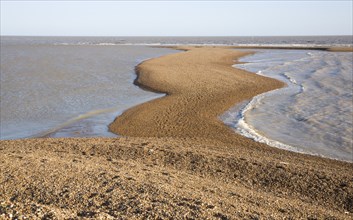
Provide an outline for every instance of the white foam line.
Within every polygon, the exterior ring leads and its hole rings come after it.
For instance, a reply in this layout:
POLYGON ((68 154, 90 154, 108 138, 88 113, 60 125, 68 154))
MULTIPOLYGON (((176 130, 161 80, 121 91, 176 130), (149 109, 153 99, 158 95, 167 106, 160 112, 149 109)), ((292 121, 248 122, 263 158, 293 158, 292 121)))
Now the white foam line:
MULTIPOLYGON (((260 94, 254 97, 242 108, 240 110, 235 116, 229 112, 226 113, 233 119, 229 120, 223 120, 227 125, 231 127, 238 133, 255 141, 266 144, 270 146, 283 149, 300 153, 304 153, 304 151, 293 146, 285 144, 275 140, 270 139, 258 133, 255 128, 246 122, 246 114, 249 110, 253 109, 266 97, 275 93, 284 88, 279 88, 281 89, 276 89, 271 91, 260 94), (230 120, 235 120, 235 122, 231 123, 230 120)), ((256 74, 258 75, 265 76, 260 69, 256 74)), ((296 84, 296 82, 293 82, 289 76, 285 75, 291 83, 296 84)), ((233 65, 234 68, 237 68, 237 65, 233 65)))
MULTIPOLYGON (((231 127, 234 131, 246 137, 258 142, 267 144, 269 146, 290 151, 305 154, 316 156, 329 158, 331 159, 338 160, 338 159, 311 152, 306 151, 298 148, 266 137, 258 133, 255 128, 246 122, 246 112, 250 110, 255 108, 261 101, 263 99, 266 97, 276 93, 283 88, 279 88, 281 89, 276 89, 271 91, 260 94, 252 98, 240 111, 235 114, 230 112, 231 110, 227 111, 221 116, 221 120, 227 125, 231 127), (231 119, 228 118, 231 117, 231 119)), ((261 71, 255 74, 263 75, 261 71)), ((236 64, 232 67, 236 68, 236 64)))
POLYGON ((224 113, 222 121, 227 125, 231 127, 234 131, 240 134, 257 142, 263 143, 269 146, 298 153, 315 156, 332 159, 334 160, 347 162, 352 163, 352 161, 328 156, 320 154, 307 151, 275 140, 270 139, 258 133, 255 128, 246 122, 245 116, 246 112, 252 109, 264 98, 277 92, 283 88, 263 93, 256 96, 244 107, 240 111, 236 113, 236 117, 230 112, 224 113), (230 115, 231 119, 225 117, 225 115, 230 115), (236 119, 235 124, 232 120, 236 119))
POLYGON ((303 153, 303 150, 301 150, 297 148, 290 145, 285 144, 275 140, 273 140, 259 134, 256 130, 256 129, 246 122, 246 112, 254 108, 260 103, 262 99, 271 94, 276 92, 281 89, 277 89, 269 92, 263 93, 254 97, 243 109, 241 109, 239 114, 238 115, 238 119, 235 123, 233 129, 242 135, 249 138, 261 143, 264 143, 270 146, 279 148, 292 151, 303 153))

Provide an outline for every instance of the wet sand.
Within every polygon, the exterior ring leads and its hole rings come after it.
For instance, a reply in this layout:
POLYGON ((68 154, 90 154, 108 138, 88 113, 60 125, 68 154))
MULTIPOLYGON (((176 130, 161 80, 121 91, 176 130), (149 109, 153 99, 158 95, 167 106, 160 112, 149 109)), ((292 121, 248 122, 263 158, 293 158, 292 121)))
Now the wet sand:
POLYGON ((182 47, 183 52, 145 61, 136 68, 138 76, 136 82, 144 88, 167 93, 165 97, 145 103, 130 109, 117 118, 110 126, 111 131, 121 134, 126 138, 96 138, 34 139, 10 141, 1 141, 0 154, 1 159, 0 216, 21 215, 31 218, 51 217, 64 218, 78 218, 89 217, 106 219, 113 218, 169 218, 252 219, 315 218, 349 219, 353 217, 353 164, 344 162, 285 151, 255 142, 236 134, 219 120, 217 117, 236 103, 270 90, 284 86, 282 82, 233 68, 234 60, 248 53, 221 48, 194 48, 182 47))

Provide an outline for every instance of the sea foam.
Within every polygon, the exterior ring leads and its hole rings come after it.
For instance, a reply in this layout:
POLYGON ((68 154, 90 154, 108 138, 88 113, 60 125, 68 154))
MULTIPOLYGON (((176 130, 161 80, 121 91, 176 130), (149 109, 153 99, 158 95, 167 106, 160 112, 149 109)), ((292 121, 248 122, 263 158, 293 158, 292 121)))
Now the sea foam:
POLYGON ((234 65, 235 67, 247 70, 262 75, 275 78, 286 82, 286 87, 256 96, 246 104, 241 107, 231 109, 220 118, 240 134, 271 146, 293 151, 348 161, 353 161, 352 144, 353 121, 352 86, 352 53, 343 53, 316 51, 276 50, 259 50, 257 54, 239 60, 246 63, 234 65))

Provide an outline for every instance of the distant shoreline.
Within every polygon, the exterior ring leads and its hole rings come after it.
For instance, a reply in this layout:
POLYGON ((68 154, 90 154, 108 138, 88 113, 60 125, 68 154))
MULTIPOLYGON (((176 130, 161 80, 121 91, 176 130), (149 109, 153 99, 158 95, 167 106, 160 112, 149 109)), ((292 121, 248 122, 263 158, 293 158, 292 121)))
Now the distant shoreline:
POLYGON ((252 46, 230 46, 230 48, 239 49, 279 49, 298 50, 319 50, 335 52, 353 52, 353 47, 312 47, 288 46, 290 47, 284 46, 260 46, 256 47, 252 46))
POLYGON ((201 36, 180 36, 176 37, 168 36, 89 36, 1 36, 1 43, 5 42, 13 44, 26 42, 32 44, 44 44, 65 45, 89 45, 104 46, 125 45, 148 46, 169 46, 171 47, 187 45, 192 46, 207 46, 228 47, 252 49, 302 49, 323 50, 346 51, 353 51, 352 35, 333 35, 327 36, 323 35, 321 36, 213 36, 209 37, 201 36))
MULTIPOLYGON (((250 49, 248 50, 255 49, 275 49, 282 50, 280 49, 287 50, 318 50, 334 52, 353 52, 353 47, 323 47, 321 46, 317 47, 305 46, 264 46, 266 45, 259 46, 231 46, 233 45, 226 46, 228 45, 222 46, 205 45, 202 45, 194 47, 214 47, 223 48, 242 49, 250 49)), ((182 46, 166 46, 162 45, 160 46, 155 46, 158 47, 173 48, 175 49, 179 47, 184 47, 182 46)))

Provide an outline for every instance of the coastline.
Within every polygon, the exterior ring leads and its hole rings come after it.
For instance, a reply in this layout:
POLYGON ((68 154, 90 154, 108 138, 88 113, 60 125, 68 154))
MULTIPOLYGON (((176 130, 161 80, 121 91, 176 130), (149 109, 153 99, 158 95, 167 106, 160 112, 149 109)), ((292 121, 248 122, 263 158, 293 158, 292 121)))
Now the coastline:
POLYGON ((57 216, 68 217, 138 217, 148 216, 165 218, 172 217, 187 217, 194 218, 211 217, 224 219, 241 218, 254 218, 258 216, 273 216, 276 220, 289 216, 295 218, 312 217, 321 218, 330 217, 343 218, 352 217, 353 207, 353 165, 349 163, 295 153, 274 148, 248 139, 235 133, 217 118, 234 104, 258 94, 283 86, 282 82, 233 68, 234 60, 249 53, 219 48, 202 48, 180 47, 184 52, 164 56, 141 63, 136 69, 138 76, 136 83, 150 89, 169 94, 164 97, 141 104, 126 111, 110 125, 110 129, 127 137, 121 138, 98 138, 32 139, 9 141, 1 141, 1 174, 2 185, 0 193, 5 199, 0 202, 6 211, 8 205, 16 205, 13 209, 26 214, 31 211, 24 208, 32 203, 46 212, 57 216))
MULTIPOLYGON (((325 109, 329 109, 329 106, 340 106, 340 109, 345 109, 343 100, 339 105, 329 102, 325 103, 325 95, 331 94, 326 90, 316 91, 312 88, 321 89, 317 87, 311 87, 311 77, 315 78, 315 67, 311 66, 318 60, 326 60, 325 64, 316 77, 320 76, 322 80, 318 80, 323 89, 324 88, 340 84, 341 85, 338 89, 344 88, 349 93, 351 87, 348 80, 346 88, 340 82, 340 76, 346 74, 350 79, 351 71, 349 67, 349 62, 352 58, 352 53, 305 50, 293 50, 268 49, 264 50, 255 50, 257 53, 251 56, 243 57, 239 60, 245 62, 240 64, 235 64, 234 67, 247 70, 257 74, 275 78, 287 83, 286 87, 274 90, 257 95, 243 105, 238 104, 224 114, 221 118, 226 124, 234 129, 234 131, 259 142, 265 143, 270 146, 305 154, 329 158, 353 163, 352 145, 350 132, 351 126, 344 127, 339 118, 335 118, 336 114, 332 114, 327 111, 325 115, 330 115, 330 119, 338 123, 330 123, 326 120, 317 119, 313 113, 303 109, 308 109, 311 103, 316 103, 310 110, 320 112, 324 108, 314 107, 323 105, 319 104, 324 102, 325 109), (314 123, 309 123, 297 121, 298 115, 311 121, 324 124, 330 124, 330 126, 322 127, 315 132, 311 132, 310 127, 314 123), (330 76, 329 67, 329 63, 337 59, 342 60, 342 65, 336 65, 339 70, 330 76), (307 100, 314 94, 320 94, 319 98, 309 103, 307 100), (283 100, 297 99, 296 103, 291 103, 283 100), (330 139, 325 139, 325 134, 333 134, 330 139), (267 126, 273 121, 278 127, 267 126), (345 70, 340 70, 339 66, 346 66, 345 70), (326 80, 335 80, 335 82, 328 83, 326 80), (336 141, 339 140, 349 140, 345 142, 336 141), (282 126, 287 123, 286 129, 282 126), (246 112, 251 113, 245 117, 246 112), (295 112, 289 109, 297 109, 295 112), (305 99, 307 106, 304 105, 305 99), (306 74, 305 77, 300 74, 306 74), (337 139, 332 136, 336 135, 337 139), (313 117, 309 116, 312 113, 313 117)), ((347 125, 351 123, 351 116, 342 112, 339 117, 345 118, 347 125)), ((351 103, 351 99, 347 98, 345 103, 351 103)), ((337 97, 344 100, 344 96, 340 97, 336 94, 337 97)))
POLYGON ((141 104, 126 111, 113 122, 109 127, 113 133, 118 133, 124 136, 145 137, 178 137, 203 138, 235 144, 248 144, 248 139, 235 134, 217 118, 236 103, 249 99, 258 94, 282 87, 284 83, 280 81, 266 77, 256 75, 246 71, 233 68, 234 60, 241 56, 252 54, 248 52, 240 52, 219 48, 177 47, 184 52, 149 60, 138 65, 136 69, 138 76, 136 83, 153 91, 157 91, 168 94, 164 98, 141 104))

